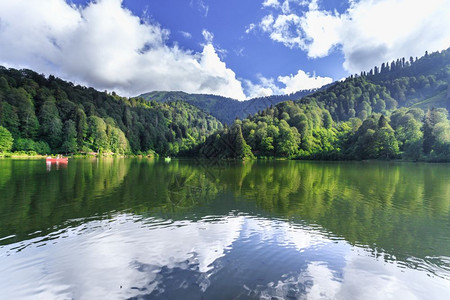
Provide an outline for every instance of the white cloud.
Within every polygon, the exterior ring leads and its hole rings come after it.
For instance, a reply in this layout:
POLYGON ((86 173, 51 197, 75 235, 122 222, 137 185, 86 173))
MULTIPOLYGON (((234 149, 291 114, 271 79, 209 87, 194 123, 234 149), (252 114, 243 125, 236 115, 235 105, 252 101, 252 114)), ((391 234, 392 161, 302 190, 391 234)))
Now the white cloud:
POLYGON ((331 49, 340 42, 340 33, 343 28, 342 20, 340 17, 326 11, 310 10, 303 17, 300 22, 304 37, 299 45, 308 51, 308 56, 314 58, 327 56, 331 49))
POLYGON ((276 8, 280 7, 280 2, 277 0, 265 0, 262 5, 264 6, 262 7, 272 7, 276 8))
POLYGON ((192 38, 192 34, 188 32, 183 31, 179 31, 180 34, 187 39, 191 39, 192 38))
POLYGON ((206 5, 203 0, 192 0, 190 1, 190 5, 193 9, 194 5, 195 5, 198 11, 205 17, 207 17, 209 12, 209 5, 206 5))
POLYGON ((311 76, 311 75, 299 69, 296 75, 282 76, 278 76, 278 81, 284 84, 285 88, 283 89, 283 93, 286 94, 292 93, 301 90, 319 88, 322 86, 333 82, 333 79, 329 77, 324 77, 316 76, 315 74, 311 76))
POLYGON ((262 97, 264 97, 282 93, 281 89, 277 86, 274 79, 272 78, 266 78, 259 74, 258 79, 259 83, 252 83, 252 82, 248 80, 244 81, 249 98, 262 97))
POLYGON ((422 56, 425 51, 441 50, 450 46, 450 3, 446 0, 430 0, 426 1, 416 0, 385 0, 381 1, 363 1, 353 4, 343 20, 343 24, 340 34, 340 41, 345 58, 344 67, 348 70, 354 72, 371 68, 375 65, 379 65, 383 62, 403 57, 416 56, 422 56))
POLYGON ((201 0, 197 1, 199 2, 199 7, 202 12, 203 12, 205 18, 206 16, 207 18, 209 11, 209 6, 204 4, 205 3, 201 0))
POLYGON ((303 47, 304 43, 299 28, 301 24, 301 20, 300 17, 294 14, 288 15, 279 15, 275 20, 272 15, 268 15, 263 18, 260 23, 260 27, 262 31, 270 34, 270 38, 275 41, 282 43, 286 46, 292 48, 299 47, 303 47))
POLYGON ((333 78, 317 76, 315 74, 311 75, 299 69, 296 75, 291 74, 287 76, 278 76, 276 81, 272 78, 266 78, 259 74, 258 79, 259 83, 255 84, 249 81, 245 81, 246 89, 250 97, 263 97, 268 96, 294 93, 301 90, 305 90, 319 88, 325 85, 333 82, 333 78), (284 88, 280 88, 276 82, 284 84, 284 88))
POLYGON ((48 74, 53 74, 78 83, 92 85, 99 89, 115 90, 120 93, 130 96, 153 90, 182 90, 188 92, 217 94, 240 99, 245 98, 241 84, 234 73, 220 59, 213 45, 209 43, 203 46, 203 51, 198 53, 182 49, 177 46, 169 47, 166 43, 169 32, 157 25, 144 22, 122 6, 122 0, 99 0, 84 7, 72 7, 63 0, 30 1, 22 0, 0 1, 0 64, 10 67, 24 67, 48 74))
MULTIPOLYGON (((313 0, 307 1, 309 0, 305 0, 301 2, 300 5, 304 6, 308 6, 309 10, 317 10, 319 8, 318 1, 320 0, 313 0)), ((354 0, 349 0, 349 2, 352 1, 354 0)))
POLYGON ((250 23, 252 24, 249 24, 245 31, 246 33, 247 34, 248 34, 254 30, 256 26, 254 23, 250 23))
MULTIPOLYGON (((288 13, 285 11, 274 17, 272 14, 263 18, 259 25, 263 32, 267 32, 272 40, 279 42, 290 48, 299 48, 307 52, 309 57, 314 58, 327 56, 336 46, 343 52, 345 58, 344 67, 351 72, 356 72, 369 69, 384 62, 402 57, 417 56, 423 55, 426 50, 430 51, 441 50, 450 47, 450 3, 446 0, 431 0, 427 1, 415 0, 374 0, 349 1, 350 5, 349 9, 342 13, 320 10, 317 0, 308 1, 308 9, 301 14, 288 13)), ((300 1, 299 6, 305 6, 304 1, 300 1)))
POLYGON ((270 31, 272 28, 273 22, 274 24, 274 19, 272 15, 266 15, 261 21, 259 25, 263 31, 270 31))
POLYGON ((282 11, 285 15, 286 14, 290 13, 291 10, 290 9, 289 1, 287 0, 285 0, 281 6, 282 11))
POLYGON ((207 44, 212 44, 214 38, 214 34, 205 29, 203 29, 202 34, 207 44))
MULTIPOLYGON (((265 0, 262 4, 263 7, 268 8, 272 8, 281 10, 284 14, 291 13, 290 2, 295 3, 301 5, 305 5, 304 1, 300 0, 286 0, 281 3, 281 1, 277 0, 265 0)), ((314 3, 314 1, 316 2, 318 0, 313 0, 314 3)))

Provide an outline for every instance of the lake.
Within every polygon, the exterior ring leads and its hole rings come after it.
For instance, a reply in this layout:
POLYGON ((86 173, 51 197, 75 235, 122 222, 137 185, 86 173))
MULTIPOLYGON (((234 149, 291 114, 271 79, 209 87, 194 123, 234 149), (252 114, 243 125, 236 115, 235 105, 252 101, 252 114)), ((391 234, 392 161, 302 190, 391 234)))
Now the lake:
POLYGON ((160 161, 144 159, 71 159, 68 165, 46 165, 45 160, 0 160, 0 292, 3 299, 121 299, 125 298, 202 299, 260 298, 265 299, 444 299, 450 294, 450 165, 394 162, 340 162, 265 161, 227 162, 184 160, 160 161))

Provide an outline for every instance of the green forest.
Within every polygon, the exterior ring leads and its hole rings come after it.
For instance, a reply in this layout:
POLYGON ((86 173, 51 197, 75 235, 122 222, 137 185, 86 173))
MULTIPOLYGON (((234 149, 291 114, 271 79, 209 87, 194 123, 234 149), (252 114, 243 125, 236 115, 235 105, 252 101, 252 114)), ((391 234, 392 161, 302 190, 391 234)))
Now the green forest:
POLYGON ((296 94, 253 99, 242 102, 220 96, 187 94, 180 92, 153 92, 137 98, 127 98, 74 84, 52 76, 46 77, 30 70, 19 70, 0 67, 0 152, 23 152, 31 154, 82 153, 149 154, 225 159, 245 159, 274 157, 298 159, 354 160, 369 159, 397 159, 439 161, 450 161, 450 124, 448 118, 450 103, 450 49, 444 51, 427 54, 420 58, 400 59, 327 86, 315 91, 301 91, 296 94), (284 101, 290 97, 303 97, 294 101, 284 101), (251 112, 246 118, 241 118, 246 111, 251 112))
POLYGON ((255 98, 244 101, 240 101, 230 98, 215 95, 197 94, 189 94, 182 92, 151 92, 140 95, 139 98, 142 98, 162 103, 177 101, 183 101, 195 106, 204 111, 211 114, 224 124, 232 124, 236 118, 242 119, 250 115, 252 115, 272 105, 275 105, 281 102, 295 99, 299 99, 316 91, 317 90, 303 90, 286 95, 275 95, 255 98))
POLYGON ((450 124, 448 118, 448 109, 450 105, 450 49, 444 51, 427 54, 419 59, 400 59, 360 74, 351 76, 347 79, 295 101, 287 101, 265 109, 243 120, 236 120, 232 125, 214 133, 204 144, 196 148, 203 157, 227 158, 282 157, 297 159, 329 159, 333 160, 376 159, 392 159, 401 158, 411 160, 450 161, 450 124))
POLYGON ((299 159, 346 160, 377 159, 395 159, 400 158, 411 160, 450 161, 450 122, 447 118, 448 112, 445 108, 432 109, 425 112, 419 108, 401 108, 393 111, 386 115, 376 113, 363 120, 353 117, 346 121, 334 122, 329 111, 320 107, 315 103, 305 104, 289 101, 267 109, 256 115, 243 120, 236 120, 231 127, 226 126, 211 136, 201 145, 197 147, 198 154, 206 158, 231 159, 241 159, 257 157, 279 157, 299 159))
POLYGON ((345 121, 353 117, 357 117, 363 120, 374 113, 381 113, 385 115, 399 107, 417 107, 426 110, 435 107, 450 109, 450 90, 449 86, 450 80, 450 49, 430 54, 426 53, 421 59, 399 59, 389 64, 384 62, 380 68, 376 67, 367 73, 363 72, 359 75, 352 75, 343 82, 339 82, 327 88, 302 98, 303 103, 316 102, 328 110, 335 121, 345 121))
POLYGON ((46 77, 29 70, 17 70, 0 67, 0 152, 17 151, 42 154, 59 153, 84 153, 95 152, 127 154, 127 153, 142 154, 156 153, 162 155, 175 155, 180 151, 186 150, 203 141, 207 135, 218 129, 222 128, 222 124, 212 116, 184 102, 159 103, 152 101, 120 97, 114 93, 103 92, 73 84, 52 76, 46 77))

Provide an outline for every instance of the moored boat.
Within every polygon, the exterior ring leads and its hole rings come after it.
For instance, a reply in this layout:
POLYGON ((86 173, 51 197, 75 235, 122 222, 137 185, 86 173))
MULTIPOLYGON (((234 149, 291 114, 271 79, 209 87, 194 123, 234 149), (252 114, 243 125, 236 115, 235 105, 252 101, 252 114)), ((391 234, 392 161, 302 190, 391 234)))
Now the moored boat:
POLYGON ((68 158, 66 157, 59 157, 55 158, 51 157, 47 157, 46 160, 46 162, 55 162, 64 163, 68 163, 68 158))

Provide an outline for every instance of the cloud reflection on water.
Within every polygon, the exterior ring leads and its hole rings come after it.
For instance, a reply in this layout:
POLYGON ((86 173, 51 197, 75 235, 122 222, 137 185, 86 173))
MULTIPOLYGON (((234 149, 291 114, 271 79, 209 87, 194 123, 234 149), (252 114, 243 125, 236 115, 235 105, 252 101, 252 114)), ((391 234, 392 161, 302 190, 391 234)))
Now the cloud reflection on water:
POLYGON ((144 219, 128 214, 118 214, 110 220, 93 221, 53 234, 55 239, 38 238, 0 247, 0 273, 10 275, 0 283, 1 294, 8 298, 68 298, 83 299, 145 297, 180 298, 217 298, 220 294, 224 299, 233 296, 265 298, 282 297, 322 299, 327 298, 358 299, 409 298, 440 298, 449 287, 449 282, 444 279, 427 280, 427 273, 410 269, 400 268, 395 264, 374 257, 368 250, 351 245, 343 240, 332 240, 321 234, 318 230, 280 220, 257 218, 246 215, 233 215, 218 217, 206 217, 198 221, 174 221, 151 218, 144 219), (14 248, 30 245, 19 252, 14 248))

